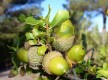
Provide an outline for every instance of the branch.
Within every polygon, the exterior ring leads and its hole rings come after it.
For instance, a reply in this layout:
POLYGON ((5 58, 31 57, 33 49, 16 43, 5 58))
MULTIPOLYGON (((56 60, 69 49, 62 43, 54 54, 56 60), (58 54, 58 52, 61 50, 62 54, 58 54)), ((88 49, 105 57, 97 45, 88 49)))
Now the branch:
POLYGON ((69 78, 69 80, 84 80, 86 79, 82 79, 78 78, 78 77, 74 69, 73 68, 70 72, 72 71, 74 75, 74 77, 71 73, 70 75, 69 73, 64 76, 65 78, 69 78))
POLYGON ((107 9, 104 8, 102 13, 103 15, 103 23, 102 36, 102 45, 105 46, 106 42, 106 35, 105 37, 106 31, 106 17, 105 10, 107 9))
POLYGON ((46 43, 48 47, 49 51, 52 51, 52 45, 51 47, 49 39, 50 37, 49 26, 50 25, 46 24, 46 35, 47 39, 46 43))

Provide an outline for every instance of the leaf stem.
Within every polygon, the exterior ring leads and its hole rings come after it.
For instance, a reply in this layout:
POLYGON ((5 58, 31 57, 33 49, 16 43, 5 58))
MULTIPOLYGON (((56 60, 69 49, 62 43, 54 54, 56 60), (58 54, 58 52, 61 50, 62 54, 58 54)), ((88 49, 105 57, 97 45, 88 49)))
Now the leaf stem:
POLYGON ((50 31, 49 26, 50 25, 46 24, 46 36, 47 40, 46 38, 46 43, 48 47, 48 50, 51 51, 52 51, 52 45, 51 47, 49 39, 50 37, 50 31))

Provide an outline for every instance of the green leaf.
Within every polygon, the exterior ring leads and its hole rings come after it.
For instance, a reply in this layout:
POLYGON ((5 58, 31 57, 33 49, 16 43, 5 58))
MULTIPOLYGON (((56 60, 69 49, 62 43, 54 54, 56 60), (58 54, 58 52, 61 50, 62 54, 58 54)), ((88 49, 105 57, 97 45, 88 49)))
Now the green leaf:
POLYGON ((108 71, 106 70, 100 70, 98 71, 97 72, 97 77, 103 77, 108 78, 108 71))
POLYGON ((40 56, 44 55, 46 50, 47 50, 47 46, 43 45, 39 47, 38 46, 37 52, 39 56, 40 56))
POLYGON ((45 36, 45 33, 41 31, 40 32, 37 28, 33 28, 32 32, 34 37, 36 38, 45 36))
POLYGON ((48 6, 49 10, 48 13, 44 20, 45 20, 46 23, 49 23, 50 14, 51 10, 50 5, 48 6))
POLYGON ((8 46, 8 48, 16 52, 17 50, 17 48, 16 47, 8 46))
POLYGON ((25 34, 27 40, 34 39, 34 37, 32 33, 28 32, 25 34))
POLYGON ((11 60, 13 65, 15 69, 19 69, 18 68, 20 64, 20 61, 18 59, 16 54, 12 54, 11 56, 11 60))
POLYGON ((27 17, 25 20, 26 25, 27 24, 34 25, 38 25, 43 26, 44 24, 45 23, 41 20, 36 20, 35 18, 31 17, 27 17))
POLYGON ((104 63, 103 65, 103 69, 106 70, 108 70, 108 63, 104 63))
POLYGON ((84 80, 87 80, 87 78, 89 75, 89 73, 85 73, 84 78, 84 80))
POLYGON ((18 17, 18 19, 20 22, 24 22, 26 17, 24 14, 20 14, 18 17))
POLYGON ((37 41, 35 40, 30 40, 28 41, 29 45, 36 45, 37 43, 37 41))
POLYGON ((66 20, 69 19, 69 12, 65 10, 59 10, 56 14, 51 23, 50 24, 51 28, 55 26, 59 25, 66 20))
POLYGON ((82 68, 77 66, 75 69, 76 73, 82 73, 83 71, 83 69, 82 68))
POLYGON ((10 78, 15 77, 18 73, 18 67, 20 66, 20 62, 17 58, 17 55, 16 54, 12 54, 11 57, 11 59, 13 66, 12 70, 10 71, 8 77, 10 78))
POLYGON ((54 41, 56 39, 53 37, 49 37, 48 40, 50 43, 54 41))

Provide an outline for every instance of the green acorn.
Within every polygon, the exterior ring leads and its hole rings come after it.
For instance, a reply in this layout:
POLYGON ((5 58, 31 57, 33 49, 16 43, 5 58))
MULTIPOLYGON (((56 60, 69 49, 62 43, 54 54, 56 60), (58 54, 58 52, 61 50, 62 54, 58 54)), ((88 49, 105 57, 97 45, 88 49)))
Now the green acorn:
POLYGON ((61 75, 65 74, 69 67, 68 68, 68 63, 66 61, 63 57, 61 53, 56 51, 53 51, 49 53, 44 56, 42 64, 43 68, 48 74, 61 75))
POLYGON ((67 20, 64 22, 58 27, 54 29, 53 37, 55 37, 55 39, 53 43, 52 44, 52 45, 55 49, 59 51, 64 52, 71 48, 74 41, 74 36, 75 38, 74 33, 74 27, 71 22, 70 20, 67 20))
POLYGON ((52 21, 51 20, 50 26, 53 27, 59 25, 66 20, 69 19, 69 12, 65 10, 59 10, 56 14, 52 21))
POLYGON ((38 55, 38 51, 37 53, 38 49, 38 47, 34 46, 36 47, 30 47, 28 51, 28 54, 29 66, 30 67, 34 69, 37 69, 38 66, 41 65, 41 64, 43 57, 38 55))
POLYGON ((85 49, 81 44, 76 44, 78 45, 75 45, 67 52, 66 57, 67 62, 71 65, 69 66, 72 67, 72 64, 80 63, 84 58, 85 54, 86 54, 86 50, 85 49))
POLYGON ((19 60, 24 62, 27 63, 28 63, 28 59, 27 54, 28 54, 26 49, 24 48, 20 48, 17 52, 17 56, 19 60))

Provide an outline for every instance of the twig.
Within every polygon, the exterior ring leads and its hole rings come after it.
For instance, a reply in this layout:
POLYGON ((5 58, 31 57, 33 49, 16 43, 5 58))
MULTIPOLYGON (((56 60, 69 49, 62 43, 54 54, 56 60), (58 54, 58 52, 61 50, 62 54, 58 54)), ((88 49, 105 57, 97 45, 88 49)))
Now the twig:
POLYGON ((58 75, 55 80, 59 80, 60 77, 58 75))
POLYGON ((102 13, 103 15, 103 23, 102 36, 102 45, 105 46, 106 40, 105 33, 106 35, 106 18, 107 20, 105 12, 106 9, 104 8, 102 13))
POLYGON ((78 78, 78 77, 74 69, 73 69, 70 71, 69 72, 73 71, 71 72, 73 72, 74 76, 68 73, 68 74, 64 76, 67 78, 69 78, 69 80, 84 80, 86 79, 82 79, 78 78))
POLYGON ((84 80, 86 79, 81 79, 79 78, 75 79, 77 78, 76 77, 69 74, 67 74, 69 75, 65 76, 71 80, 84 80))
POLYGON ((52 48, 49 41, 50 35, 49 31, 49 27, 47 23, 46 26, 46 35, 47 39, 46 43, 48 47, 49 51, 52 51, 52 48))
POLYGON ((94 53, 94 49, 93 48, 89 48, 91 49, 87 50, 86 54, 84 58, 85 61, 90 60, 93 58, 94 53), (91 51, 93 52, 90 52, 91 51))

